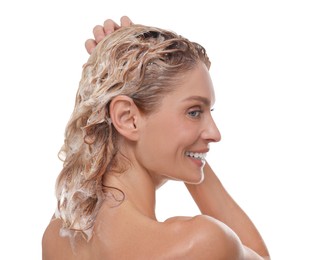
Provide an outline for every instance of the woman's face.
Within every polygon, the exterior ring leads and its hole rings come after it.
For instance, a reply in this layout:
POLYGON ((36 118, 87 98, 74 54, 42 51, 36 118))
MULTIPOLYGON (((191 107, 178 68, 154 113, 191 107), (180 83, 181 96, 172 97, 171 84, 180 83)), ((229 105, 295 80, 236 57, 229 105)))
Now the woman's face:
POLYGON ((203 179, 203 170, 206 154, 209 150, 209 142, 218 142, 221 138, 220 133, 211 115, 211 110, 215 101, 215 95, 211 79, 208 71, 206 67, 203 63, 199 63, 193 70, 186 73, 181 84, 163 98, 157 111, 143 119, 145 127, 141 130, 141 135, 136 147, 136 158, 138 162, 154 179, 163 180, 171 179, 180 180, 189 183, 200 183, 203 179))

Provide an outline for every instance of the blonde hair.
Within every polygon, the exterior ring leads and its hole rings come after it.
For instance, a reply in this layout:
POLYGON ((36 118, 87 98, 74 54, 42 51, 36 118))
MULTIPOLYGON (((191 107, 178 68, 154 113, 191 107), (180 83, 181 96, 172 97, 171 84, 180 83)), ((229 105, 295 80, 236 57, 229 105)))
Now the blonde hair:
POLYGON ((81 233, 87 240, 91 239, 94 222, 100 207, 106 196, 103 184, 103 178, 108 171, 119 165, 116 159, 118 133, 110 122, 109 108, 110 100, 119 95, 125 95, 133 99, 135 103, 142 112, 148 114, 156 110, 162 96, 171 91, 179 84, 180 75, 185 72, 194 68, 198 61, 202 61, 210 68, 210 62, 203 47, 184 38, 173 32, 153 27, 138 25, 133 25, 129 27, 124 27, 114 32, 99 43, 84 67, 76 98, 74 110, 66 128, 64 143, 60 151, 59 156, 64 163, 63 168, 56 181, 56 193, 58 204, 55 215, 63 220, 63 234, 72 236, 77 233, 81 233))

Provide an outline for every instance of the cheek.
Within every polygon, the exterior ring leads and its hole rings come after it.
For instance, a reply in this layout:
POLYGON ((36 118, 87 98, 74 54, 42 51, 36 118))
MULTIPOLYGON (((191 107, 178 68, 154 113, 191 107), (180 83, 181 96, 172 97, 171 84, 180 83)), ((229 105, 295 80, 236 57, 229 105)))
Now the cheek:
POLYGON ((151 132, 148 137, 147 135, 146 141, 147 147, 157 156, 166 151, 169 151, 170 147, 168 146, 171 145, 171 140, 176 141, 171 138, 171 129, 167 127, 156 127, 151 130, 151 132))
POLYGON ((181 115, 169 116, 168 114, 167 116, 163 115, 162 117, 156 117, 152 119, 146 125, 141 135, 140 146, 141 154, 141 158, 147 162, 157 161, 160 165, 160 159, 165 163, 170 160, 174 161, 176 157, 181 156, 189 146, 191 146, 197 140, 198 132, 195 122, 191 122, 181 115))
POLYGON ((182 156, 186 151, 195 141, 197 139, 193 133, 193 131, 184 125, 176 123, 172 123, 159 128, 155 128, 150 140, 146 140, 148 141, 150 147, 150 151, 153 151, 153 155, 155 160, 161 160, 168 165, 174 163, 178 163, 177 159, 178 160, 182 160, 182 156))
POLYGON ((155 124, 153 125, 149 125, 145 130, 145 132, 142 136, 138 145, 138 158, 145 167, 151 170, 157 170, 157 167, 160 171, 166 163, 168 166, 170 162, 174 162, 174 157, 177 151, 178 143, 176 137, 176 130, 171 127, 164 124, 155 124))
POLYGON ((151 129, 150 142, 154 144, 155 148, 159 148, 162 150, 166 149, 166 150, 174 152, 176 150, 185 149, 192 144, 197 141, 199 134, 199 129, 195 123, 195 122, 189 122, 186 118, 178 116, 176 117, 168 118, 167 120, 163 120, 161 123, 157 124, 150 128, 151 129))

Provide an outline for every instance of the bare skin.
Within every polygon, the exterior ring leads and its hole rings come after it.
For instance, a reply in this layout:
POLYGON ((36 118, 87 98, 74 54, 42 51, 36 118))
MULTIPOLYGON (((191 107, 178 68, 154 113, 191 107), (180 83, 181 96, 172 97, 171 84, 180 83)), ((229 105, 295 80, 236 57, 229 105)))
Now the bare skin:
POLYGON ((90 55, 94 49, 99 42, 107 35, 120 28, 121 27, 128 26, 132 24, 132 21, 126 16, 122 16, 120 20, 120 25, 119 25, 114 21, 110 19, 108 19, 104 22, 103 26, 99 25, 96 25, 93 30, 94 38, 95 39, 90 39, 86 40, 85 44, 85 48, 90 55))
MULTIPOLYGON (((204 64, 200 63, 197 67, 187 74, 183 84, 162 99, 161 108, 150 116, 143 116, 131 99, 121 96, 116 97, 110 104, 110 113, 113 124, 121 136, 119 146, 123 154, 129 158, 133 165, 123 174, 110 174, 106 177, 104 185, 115 187, 123 191, 125 196, 124 200, 120 205, 112 198, 122 196, 118 190, 109 191, 113 196, 103 203, 95 223, 92 239, 88 243, 83 239, 78 239, 72 244, 68 238, 59 236, 61 224, 59 219, 53 219, 47 228, 43 237, 43 260, 62 259, 158 259, 270 259, 266 246, 254 225, 226 191, 210 166, 197 159, 186 156, 186 151, 199 152, 208 152, 210 143, 219 141, 221 137, 211 114, 211 109, 215 101, 213 86, 208 72, 204 64), (192 217, 176 217, 160 222, 155 218, 155 191, 169 179, 176 179, 184 182, 203 215, 192 217), (149 145, 147 140, 158 140, 149 145), (184 128, 188 131, 177 131, 184 128), (166 122, 170 126, 165 129, 166 122), (158 136, 163 136, 162 141, 158 136), (156 158, 156 162, 150 158, 156 158)), ((94 29, 95 40, 88 40, 85 45, 89 53, 105 35, 120 27, 112 21, 108 19, 102 28, 98 27, 94 29)), ((127 17, 123 17, 120 26, 128 26, 132 21, 127 17)))

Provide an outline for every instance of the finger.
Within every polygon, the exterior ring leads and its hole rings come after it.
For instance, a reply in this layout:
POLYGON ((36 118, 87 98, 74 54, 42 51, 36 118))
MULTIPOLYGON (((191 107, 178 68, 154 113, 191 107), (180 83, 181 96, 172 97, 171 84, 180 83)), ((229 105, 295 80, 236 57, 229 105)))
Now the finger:
POLYGON ((91 54, 95 48, 97 44, 95 40, 91 39, 89 39, 85 41, 85 47, 88 53, 91 54))
POLYGON ((106 36, 107 35, 115 31, 115 30, 120 28, 120 26, 112 20, 111 19, 107 19, 104 23, 103 25, 103 29, 106 36))
POLYGON ((93 30, 93 32, 96 43, 99 43, 105 36, 104 28, 100 25, 96 25, 93 30))
POLYGON ((122 27, 129 26, 133 24, 133 23, 129 17, 127 16, 122 16, 120 20, 121 26, 122 27))

